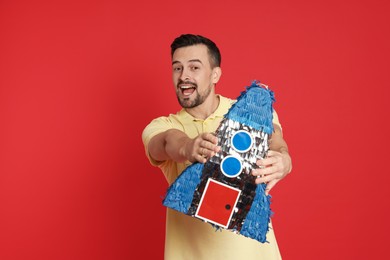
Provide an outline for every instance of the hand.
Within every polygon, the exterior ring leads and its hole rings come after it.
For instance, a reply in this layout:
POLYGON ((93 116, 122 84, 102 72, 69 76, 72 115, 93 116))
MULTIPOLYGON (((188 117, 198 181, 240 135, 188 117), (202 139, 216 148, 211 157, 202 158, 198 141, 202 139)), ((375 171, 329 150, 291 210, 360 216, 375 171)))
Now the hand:
POLYGON ((189 139, 190 141, 185 144, 184 148, 184 152, 185 156, 190 162, 194 162, 197 161, 203 163, 204 163, 210 158, 216 154, 220 149, 218 145, 217 147, 218 141, 217 137, 210 133, 202 133, 195 138, 193 139, 189 139))
POLYGON ((263 159, 257 161, 256 163, 260 168, 252 170, 252 175, 259 177, 256 180, 256 184, 267 183, 266 190, 266 195, 268 195, 270 190, 283 178, 289 173, 290 173, 292 168, 291 159, 288 152, 278 152, 269 150, 267 157, 263 159))

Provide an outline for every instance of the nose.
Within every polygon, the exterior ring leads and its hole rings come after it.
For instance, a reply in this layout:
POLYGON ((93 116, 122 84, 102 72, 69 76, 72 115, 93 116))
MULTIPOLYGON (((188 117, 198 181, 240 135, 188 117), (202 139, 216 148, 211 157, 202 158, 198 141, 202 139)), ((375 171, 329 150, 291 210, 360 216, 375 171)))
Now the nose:
POLYGON ((186 81, 190 79, 189 73, 188 69, 183 68, 182 71, 181 76, 180 74, 180 78, 182 81, 186 81))

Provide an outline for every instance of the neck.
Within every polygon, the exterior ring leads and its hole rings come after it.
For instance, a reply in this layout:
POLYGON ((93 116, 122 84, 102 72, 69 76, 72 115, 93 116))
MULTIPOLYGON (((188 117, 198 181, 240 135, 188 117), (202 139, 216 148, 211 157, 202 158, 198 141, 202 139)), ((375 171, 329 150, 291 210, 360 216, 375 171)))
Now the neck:
POLYGON ((219 105, 220 99, 219 101, 219 96, 212 92, 202 104, 196 107, 192 108, 187 108, 185 109, 187 113, 188 113, 195 118, 204 120, 210 116, 211 114, 215 112, 219 105))

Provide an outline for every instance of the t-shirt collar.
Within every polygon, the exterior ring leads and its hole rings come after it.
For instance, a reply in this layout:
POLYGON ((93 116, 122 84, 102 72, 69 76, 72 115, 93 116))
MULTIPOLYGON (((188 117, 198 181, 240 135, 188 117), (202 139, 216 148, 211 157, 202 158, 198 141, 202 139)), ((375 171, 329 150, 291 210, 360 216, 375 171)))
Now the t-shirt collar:
MULTIPOLYGON (((218 96, 220 101, 218 106, 217 109, 205 120, 210 119, 212 119, 218 117, 223 117, 228 111, 231 105, 231 103, 229 99, 218 94, 216 95, 218 96)), ((191 115, 183 108, 179 111, 179 115, 183 117, 187 118, 187 117, 192 120, 201 120, 196 118, 195 118, 191 115)))

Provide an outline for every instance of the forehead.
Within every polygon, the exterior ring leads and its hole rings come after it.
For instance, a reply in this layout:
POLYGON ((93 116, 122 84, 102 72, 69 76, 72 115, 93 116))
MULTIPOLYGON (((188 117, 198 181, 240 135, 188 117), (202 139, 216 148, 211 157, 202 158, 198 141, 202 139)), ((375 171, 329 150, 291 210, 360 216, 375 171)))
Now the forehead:
POLYGON ((197 44, 199 45, 195 45, 183 47, 176 49, 172 57, 172 62, 177 62, 184 63, 189 62, 193 60, 199 60, 204 64, 209 64, 209 58, 207 46, 206 46, 202 44, 197 44))

